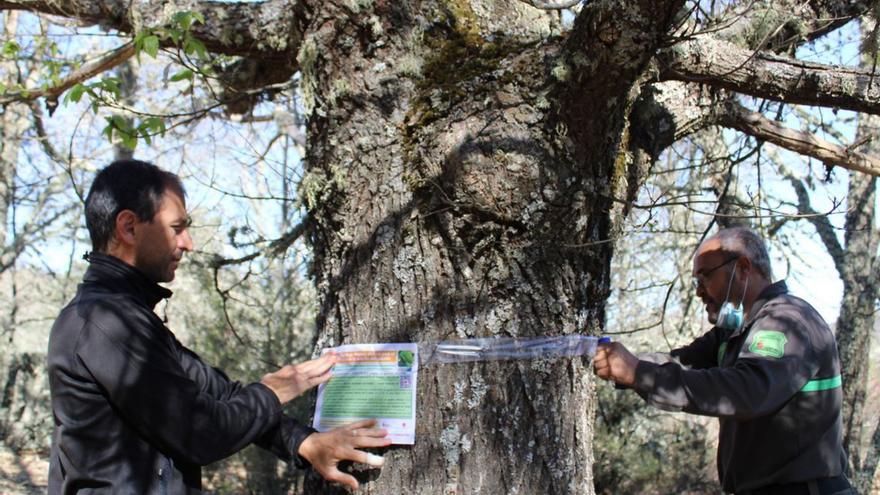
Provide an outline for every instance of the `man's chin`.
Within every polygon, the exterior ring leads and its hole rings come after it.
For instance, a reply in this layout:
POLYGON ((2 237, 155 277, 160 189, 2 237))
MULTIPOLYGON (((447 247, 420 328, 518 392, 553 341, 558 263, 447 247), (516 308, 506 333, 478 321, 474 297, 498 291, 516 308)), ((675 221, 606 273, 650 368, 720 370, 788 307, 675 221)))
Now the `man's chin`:
POLYGON ((718 316, 718 312, 716 311, 707 309, 707 319, 710 323, 714 325, 717 321, 718 316))

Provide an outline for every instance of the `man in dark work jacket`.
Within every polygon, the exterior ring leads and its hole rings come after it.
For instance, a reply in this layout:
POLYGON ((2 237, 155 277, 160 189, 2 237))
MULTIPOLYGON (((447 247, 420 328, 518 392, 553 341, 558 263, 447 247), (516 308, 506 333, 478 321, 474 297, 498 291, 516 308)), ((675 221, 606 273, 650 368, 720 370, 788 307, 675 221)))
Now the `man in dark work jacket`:
POLYGON ((820 315, 805 301, 789 294, 784 282, 771 283, 770 261, 762 239, 748 228, 723 229, 701 244, 694 259, 693 280, 696 292, 705 304, 713 329, 690 344, 669 353, 634 356, 620 343, 600 346, 593 365, 598 376, 634 390, 649 403, 661 408, 718 417, 720 424, 717 466, 724 491, 739 494, 854 494, 843 472, 847 460, 842 447, 841 388, 840 364, 834 336, 820 315))
POLYGON ((62 310, 51 331, 48 358, 51 397, 55 424, 50 462, 49 494, 119 493, 148 494, 200 493, 201 466, 220 460, 254 443, 302 467, 310 465, 327 479, 357 488, 356 479, 336 469, 341 460, 378 464, 380 459, 356 448, 388 446, 387 431, 374 428, 375 421, 363 421, 320 434, 284 415, 280 406, 327 379, 335 358, 333 354, 266 374, 260 382, 245 385, 229 380, 223 372, 208 365, 179 342, 152 309, 172 292, 157 283, 171 281, 184 253, 192 249, 184 189, 178 177, 146 162, 118 161, 99 172, 86 199, 86 219, 94 250, 86 259, 91 263, 73 300, 62 310))

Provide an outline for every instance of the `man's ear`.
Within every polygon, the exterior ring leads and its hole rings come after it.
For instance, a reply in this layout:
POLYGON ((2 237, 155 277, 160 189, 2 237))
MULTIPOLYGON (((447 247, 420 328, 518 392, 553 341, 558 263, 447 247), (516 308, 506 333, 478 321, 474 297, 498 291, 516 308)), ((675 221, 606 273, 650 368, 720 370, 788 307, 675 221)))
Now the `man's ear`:
POLYGON ((736 263, 739 270, 743 276, 749 276, 753 268, 751 261, 747 256, 741 256, 736 263))
POLYGON ((131 246, 135 244, 135 225, 138 221, 137 215, 132 210, 123 210, 116 216, 115 233, 115 237, 118 243, 131 246))

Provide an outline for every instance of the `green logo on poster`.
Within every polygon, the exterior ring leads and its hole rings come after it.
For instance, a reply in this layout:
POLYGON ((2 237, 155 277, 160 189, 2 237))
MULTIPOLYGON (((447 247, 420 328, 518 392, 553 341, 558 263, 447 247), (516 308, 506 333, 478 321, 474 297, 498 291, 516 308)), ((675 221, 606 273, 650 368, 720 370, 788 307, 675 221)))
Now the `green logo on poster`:
POLYGON ((414 362, 414 353, 411 351, 398 351, 398 367, 411 368, 414 362))
POLYGON ((776 331, 760 330, 755 333, 749 349, 752 353, 775 358, 781 358, 784 354, 784 347, 787 341, 786 337, 782 332, 776 331))

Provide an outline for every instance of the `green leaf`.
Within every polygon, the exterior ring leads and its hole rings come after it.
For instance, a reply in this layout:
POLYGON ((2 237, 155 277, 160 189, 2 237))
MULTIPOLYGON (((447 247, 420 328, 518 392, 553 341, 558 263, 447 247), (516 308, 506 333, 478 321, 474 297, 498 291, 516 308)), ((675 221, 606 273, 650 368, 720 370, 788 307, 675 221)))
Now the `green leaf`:
POLYGON ((4 43, 2 49, 2 56, 9 58, 13 58, 17 55, 21 48, 17 42, 11 40, 4 43))
POLYGON ((132 150, 136 149, 137 141, 137 137, 131 134, 119 133, 119 136, 121 140, 122 145, 132 150))
POLYGON ((143 40, 143 51, 145 52, 153 58, 156 58, 158 53, 159 47, 159 40, 158 36, 154 35, 148 35, 143 40))
POLYGON ((87 88, 82 83, 77 83, 69 90, 65 96, 64 103, 72 102, 76 103, 80 101, 83 94, 87 88))
POLYGON ((115 128, 114 122, 113 122, 112 118, 106 117, 105 118, 108 123, 102 130, 102 135, 106 136, 107 140, 112 142, 113 132, 115 128))
POLYGON ((110 128, 105 127, 104 132, 112 142, 113 131, 115 130, 116 134, 122 145, 130 149, 135 149, 137 142, 137 135, 135 129, 133 129, 123 117, 119 115, 115 115, 106 118, 109 122, 108 127, 110 128))
POLYGON ((128 124, 124 118, 119 115, 114 115, 110 117, 110 119, 116 129, 121 132, 129 132, 130 129, 128 124))
POLYGON ((189 69, 184 69, 172 75, 169 80, 173 82, 178 82, 184 80, 192 80, 194 75, 193 71, 189 69))
POLYGON ((7 85, 2 82, 0 82, 0 95, 4 95, 5 94, 7 90, 7 85))
POLYGON ((150 117, 145 119, 141 126, 154 134, 164 134, 166 131, 166 127, 163 119, 158 117, 150 117))
POLYGON ((192 13, 193 20, 198 22, 203 25, 205 24, 205 20, 204 15, 198 12, 192 12, 191 15, 192 13))
POLYGON ((187 55, 191 55, 195 52, 200 59, 207 59, 207 52, 204 44, 199 40, 187 33, 184 44, 184 51, 187 55))
POLYGON ((147 126, 145 122, 139 125, 137 130, 142 139, 148 144, 146 145, 151 145, 151 138, 150 131, 147 126))
POLYGON ((188 30, 192 20, 190 13, 186 11, 176 12, 172 17, 172 22, 177 25, 181 26, 184 30, 188 30))
POLYGON ((119 87, 120 79, 112 77, 108 77, 106 78, 102 78, 99 82, 94 83, 94 87, 99 88, 113 94, 116 98, 122 93, 119 87))
POLYGON ((166 30, 167 35, 170 36, 175 46, 178 46, 180 42, 180 38, 183 33, 183 31, 176 29, 171 28, 166 30))

